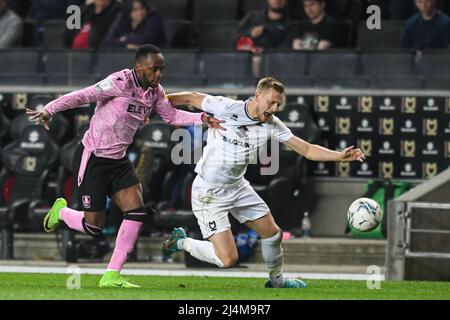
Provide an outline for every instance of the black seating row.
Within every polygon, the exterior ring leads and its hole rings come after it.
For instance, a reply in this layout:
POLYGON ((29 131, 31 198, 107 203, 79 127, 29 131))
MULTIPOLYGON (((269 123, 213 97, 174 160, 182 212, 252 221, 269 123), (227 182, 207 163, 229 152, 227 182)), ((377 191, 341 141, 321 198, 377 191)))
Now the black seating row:
MULTIPOLYGON (((293 51, 279 52, 281 51, 266 52, 262 55, 260 76, 271 75, 279 78, 294 87, 319 87, 384 88, 400 89, 415 88, 444 89, 448 87, 450 70, 450 64, 447 51, 427 51, 421 54, 403 50, 383 51, 330 50, 325 52, 293 51)), ((134 66, 134 51, 100 51, 96 52, 67 50, 53 51, 18 50, 1 50, 0 59, 3 63, 0 69, 0 85, 31 84, 68 85, 78 86, 89 85, 116 71, 134 66)), ((256 79, 253 70, 254 58, 249 52, 195 51, 176 50, 164 52, 166 64, 162 83, 167 86, 188 87, 211 86, 229 86, 233 87, 254 86, 256 79)))

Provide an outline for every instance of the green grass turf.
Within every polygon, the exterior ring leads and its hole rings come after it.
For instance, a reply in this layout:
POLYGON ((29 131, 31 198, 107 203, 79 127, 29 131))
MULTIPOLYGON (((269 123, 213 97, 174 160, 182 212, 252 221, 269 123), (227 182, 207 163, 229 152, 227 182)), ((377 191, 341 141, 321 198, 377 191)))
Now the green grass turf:
POLYGON ((170 276, 126 276, 129 280, 143 287, 139 289, 101 289, 96 286, 101 276, 95 275, 81 275, 81 289, 67 290, 66 283, 69 275, 59 274, 40 274, 0 273, 0 299, 71 299, 121 299, 196 300, 233 299, 237 300, 246 299, 254 300, 273 299, 303 299, 347 299, 450 299, 450 283, 440 282, 382 281, 380 290, 369 290, 365 281, 331 280, 306 280, 309 288, 303 289, 272 289, 264 288, 265 279, 245 278, 193 277, 170 276))

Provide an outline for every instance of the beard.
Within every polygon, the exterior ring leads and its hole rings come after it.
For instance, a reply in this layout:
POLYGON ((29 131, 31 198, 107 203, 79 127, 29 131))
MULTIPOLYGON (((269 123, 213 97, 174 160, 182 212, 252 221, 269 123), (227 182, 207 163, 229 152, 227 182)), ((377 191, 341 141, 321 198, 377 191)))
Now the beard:
POLYGON ((286 7, 282 7, 278 8, 270 8, 270 10, 276 13, 280 14, 284 14, 286 11, 286 7))

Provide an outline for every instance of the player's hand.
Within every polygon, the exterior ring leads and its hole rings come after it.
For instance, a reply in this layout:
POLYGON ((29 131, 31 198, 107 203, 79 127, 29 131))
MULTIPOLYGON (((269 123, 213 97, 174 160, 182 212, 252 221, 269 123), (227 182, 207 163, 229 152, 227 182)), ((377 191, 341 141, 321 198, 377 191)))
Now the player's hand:
POLYGON ((348 162, 349 161, 354 161, 356 160, 360 162, 363 162, 366 158, 362 151, 358 148, 359 149, 354 149, 354 146, 352 146, 345 148, 340 154, 340 161, 348 162))
POLYGON ((202 122, 207 126, 212 129, 219 129, 227 131, 226 130, 226 129, 219 124, 225 122, 224 120, 220 120, 213 117, 209 116, 205 113, 204 113, 201 118, 202 122))
POLYGON ((260 26, 256 26, 251 29, 251 37, 255 39, 260 37, 263 33, 264 29, 264 26, 262 25, 258 25, 260 26))
POLYGON ((51 114, 43 108, 41 111, 37 111, 26 108, 26 113, 31 121, 36 121, 36 124, 40 124, 42 121, 44 124, 45 129, 49 130, 49 121, 51 118, 51 114))

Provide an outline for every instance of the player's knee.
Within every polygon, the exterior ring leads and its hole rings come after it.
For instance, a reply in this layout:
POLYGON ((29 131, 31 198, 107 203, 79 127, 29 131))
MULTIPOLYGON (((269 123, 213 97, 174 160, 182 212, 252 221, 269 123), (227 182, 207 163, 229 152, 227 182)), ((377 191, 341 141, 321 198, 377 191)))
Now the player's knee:
POLYGON ((145 209, 146 208, 141 207, 136 209, 130 210, 124 213, 124 219, 129 220, 140 222, 144 223, 147 217, 147 213, 145 209))
POLYGON ((221 260, 223 264, 223 268, 230 268, 236 265, 238 260, 238 255, 236 254, 233 254, 229 255, 221 256, 220 259, 221 260))
POLYGON ((101 235, 103 229, 103 225, 101 225, 99 221, 93 220, 94 221, 89 221, 85 218, 83 218, 82 221, 82 226, 85 233, 90 235, 95 236, 101 235))

